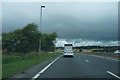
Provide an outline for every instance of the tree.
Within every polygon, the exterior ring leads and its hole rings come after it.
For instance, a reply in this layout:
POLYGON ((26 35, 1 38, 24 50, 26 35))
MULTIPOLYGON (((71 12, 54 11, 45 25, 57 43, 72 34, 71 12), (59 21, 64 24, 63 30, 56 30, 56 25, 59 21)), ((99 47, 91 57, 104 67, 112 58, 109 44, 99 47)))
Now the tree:
POLYGON ((33 24, 28 24, 28 25, 21 29, 18 29, 12 32, 6 33, 2 33, 2 47, 3 49, 7 49, 8 52, 18 52, 27 53, 33 51, 38 51, 39 47, 39 42, 40 38, 42 42, 42 46, 41 47, 43 51, 52 51, 54 50, 54 46, 53 42, 57 36, 57 34, 55 32, 50 34, 45 33, 43 34, 42 35, 40 31, 38 31, 38 26, 36 24, 32 23, 33 24))
POLYGON ((8 52, 22 52, 26 53, 31 51, 36 50, 38 49, 38 45, 41 34, 38 30, 37 28, 37 24, 36 26, 33 22, 32 24, 29 24, 22 29, 18 29, 12 32, 7 33, 3 33, 2 36, 3 45, 2 43, 3 49, 7 49, 8 52))
POLYGON ((42 44, 42 50, 45 51, 54 51, 54 45, 53 41, 55 40, 57 36, 56 32, 55 32, 51 34, 44 33, 42 36, 42 42, 41 40, 42 44))
POLYGON ((29 51, 35 51, 33 50, 37 51, 38 50, 39 42, 41 35, 41 34, 38 30, 38 26, 36 24, 32 23, 33 24, 29 24, 24 28, 23 29, 22 33, 24 37, 25 35, 26 39, 21 43, 25 46, 22 47, 27 49, 23 51, 27 52, 26 51, 26 50, 29 51))

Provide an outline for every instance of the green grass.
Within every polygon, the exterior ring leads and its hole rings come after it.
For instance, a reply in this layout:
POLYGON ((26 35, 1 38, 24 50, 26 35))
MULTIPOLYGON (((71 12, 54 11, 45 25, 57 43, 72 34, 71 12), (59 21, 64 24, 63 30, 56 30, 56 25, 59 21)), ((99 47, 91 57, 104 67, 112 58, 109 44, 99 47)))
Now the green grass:
POLYGON ((41 54, 40 58, 39 59, 38 55, 34 54, 24 55, 14 55, 16 54, 10 55, 3 55, 2 58, 2 71, 3 69, 2 74, 2 78, 7 78, 13 75, 26 69, 34 65, 49 59, 56 56, 60 55, 62 53, 52 53, 48 54, 41 54))

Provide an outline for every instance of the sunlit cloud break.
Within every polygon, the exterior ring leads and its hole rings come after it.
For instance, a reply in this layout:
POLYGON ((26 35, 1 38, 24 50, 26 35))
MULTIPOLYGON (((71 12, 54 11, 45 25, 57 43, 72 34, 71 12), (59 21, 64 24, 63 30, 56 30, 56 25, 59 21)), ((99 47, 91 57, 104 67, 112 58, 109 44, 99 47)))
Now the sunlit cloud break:
POLYGON ((72 40, 66 39, 57 39, 59 38, 56 39, 57 41, 56 45, 55 43, 56 47, 60 47, 60 46, 64 47, 64 44, 73 44, 74 47, 81 46, 118 46, 118 41, 95 41, 89 40, 75 39, 70 39, 72 40))

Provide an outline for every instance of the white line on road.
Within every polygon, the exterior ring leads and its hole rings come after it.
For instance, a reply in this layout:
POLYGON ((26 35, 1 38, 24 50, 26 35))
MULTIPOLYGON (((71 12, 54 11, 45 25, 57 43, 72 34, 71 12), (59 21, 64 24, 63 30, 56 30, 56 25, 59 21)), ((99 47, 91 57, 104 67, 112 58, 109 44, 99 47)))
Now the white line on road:
POLYGON ((119 79, 120 79, 120 77, 116 75, 109 71, 106 71, 106 72, 119 79))
POLYGON ((47 69, 58 59, 63 55, 60 55, 60 56, 55 59, 55 60, 50 63, 44 68, 33 77, 32 80, 35 80, 39 75, 40 77, 41 72, 42 73, 47 69))
POLYGON ((90 61, 86 60, 84 61, 88 62, 90 61))
POLYGON ((99 56, 93 55, 89 55, 92 56, 102 58, 111 60, 118 61, 120 60, 110 58, 99 56))
POLYGON ((40 76, 40 74, 36 74, 33 78, 32 80, 38 78, 36 77, 40 76))

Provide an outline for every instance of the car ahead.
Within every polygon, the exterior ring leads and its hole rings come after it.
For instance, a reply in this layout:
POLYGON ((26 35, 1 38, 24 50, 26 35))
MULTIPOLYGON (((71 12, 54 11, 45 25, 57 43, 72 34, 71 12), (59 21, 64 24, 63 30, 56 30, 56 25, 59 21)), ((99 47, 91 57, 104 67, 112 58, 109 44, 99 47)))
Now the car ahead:
POLYGON ((63 57, 68 57, 66 56, 70 57, 74 57, 74 54, 72 50, 64 50, 63 55, 63 57))

